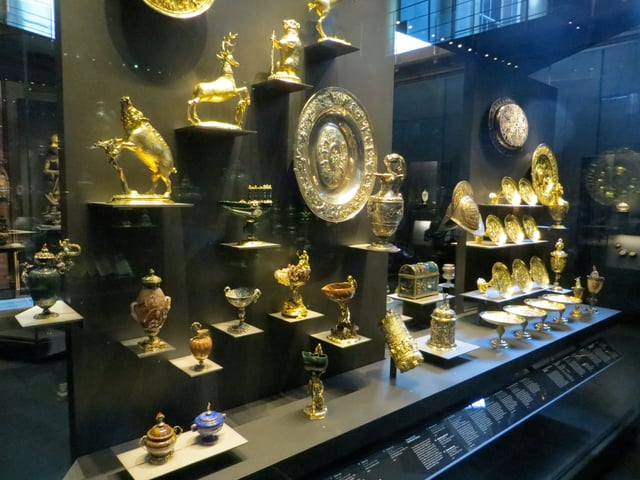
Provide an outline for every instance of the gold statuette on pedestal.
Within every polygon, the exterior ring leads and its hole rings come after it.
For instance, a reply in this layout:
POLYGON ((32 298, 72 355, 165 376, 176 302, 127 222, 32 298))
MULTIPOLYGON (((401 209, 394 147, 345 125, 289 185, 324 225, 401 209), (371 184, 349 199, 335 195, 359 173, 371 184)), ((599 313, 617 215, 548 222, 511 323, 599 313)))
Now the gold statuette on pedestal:
POLYGON ((194 87, 193 98, 188 101, 188 109, 187 116, 190 123, 194 125, 232 130, 240 130, 243 126, 246 110, 250 105, 250 95, 247 87, 237 87, 234 76, 233 69, 240 65, 233 56, 234 41, 237 37, 238 33, 230 33, 221 41, 221 48, 216 57, 221 61, 221 75, 213 81, 199 83, 194 87), (237 98, 239 99, 237 104, 233 123, 214 121, 201 121, 196 111, 198 104, 202 102, 221 103, 237 98))
POLYGON ((401 372, 405 372, 414 368, 423 361, 423 357, 414 338, 410 334, 406 326, 399 316, 390 310, 387 310, 386 316, 381 322, 381 326, 392 358, 395 365, 401 372))
POLYGON ((329 41, 336 41, 345 44, 350 45, 349 41, 335 37, 331 37, 327 36, 323 28, 323 22, 329 14, 332 9, 340 0, 314 0, 307 3, 308 9, 317 15, 316 30, 319 35, 318 42, 329 41))
POLYGON ((303 411, 311 420, 321 419, 325 417, 328 411, 323 395, 324 387, 320 377, 326 370, 328 365, 328 357, 323 351, 321 344, 319 342, 313 352, 303 351, 302 355, 304 367, 306 371, 310 372, 311 377, 308 383, 308 390, 311 397, 311 404, 304 408, 303 411))
POLYGON ((108 161, 115 169, 119 176, 124 194, 114 196, 111 202, 128 204, 147 203, 172 203, 171 199, 172 187, 170 176, 176 172, 171 151, 166 142, 141 111, 134 106, 128 96, 123 96, 120 101, 121 105, 121 119, 125 132, 125 137, 116 137, 96 142, 91 148, 102 148, 108 156, 108 161), (119 163, 119 158, 123 148, 132 151, 151 173, 152 188, 147 194, 141 194, 129 188, 124 172, 119 163), (160 180, 166 185, 164 194, 155 193, 160 180))
POLYGON ((284 34, 281 38, 277 39, 274 31, 271 38, 272 43, 271 58, 271 71, 268 80, 281 80, 296 83, 302 83, 299 73, 303 47, 299 35, 300 23, 293 19, 284 19, 283 24, 284 34), (275 60, 275 51, 277 50, 279 54, 279 59, 275 60))

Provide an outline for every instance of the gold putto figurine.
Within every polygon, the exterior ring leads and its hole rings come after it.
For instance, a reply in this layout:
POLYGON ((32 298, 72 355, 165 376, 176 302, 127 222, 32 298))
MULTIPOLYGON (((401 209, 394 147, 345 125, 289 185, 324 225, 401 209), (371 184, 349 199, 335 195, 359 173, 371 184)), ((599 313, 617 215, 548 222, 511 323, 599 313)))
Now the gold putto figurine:
POLYGON ((210 82, 203 82, 196 85, 193 92, 193 98, 188 101, 187 117, 191 124, 217 128, 237 130, 242 129, 246 110, 250 105, 250 95, 247 87, 237 87, 234 76, 233 69, 240 65, 233 56, 234 41, 237 37, 238 33, 230 33, 221 41, 221 48, 216 57, 221 61, 221 75, 216 79, 210 82), (235 109, 235 114, 233 123, 214 121, 201 121, 196 111, 198 104, 202 102, 221 103, 237 98, 239 99, 235 109))
POLYGON ((296 83, 301 83, 299 72, 303 47, 299 35, 300 23, 293 19, 284 19, 283 24, 284 34, 280 39, 276 39, 274 31, 271 38, 272 43, 271 56, 271 71, 268 80, 281 80, 296 83), (275 61, 275 50, 279 51, 279 59, 275 61))
POLYGON ((285 301, 281 312, 283 316, 300 319, 306 317, 308 311, 299 292, 299 288, 303 286, 310 278, 311 270, 309 263, 309 257, 305 249, 301 252, 298 252, 298 265, 289 264, 286 268, 279 269, 274 272, 274 276, 278 283, 291 288, 291 297, 285 301))
POLYGON ((91 148, 102 148, 108 156, 108 161, 118 173, 124 194, 114 196, 112 202, 129 204, 134 203, 171 203, 172 184, 170 176, 176 172, 171 151, 166 142, 144 114, 134 106, 128 96, 123 96, 120 101, 121 107, 121 119, 125 132, 125 137, 114 137, 110 139, 96 142, 91 148), (119 158, 123 149, 127 149, 133 152, 138 158, 151 172, 152 188, 147 194, 140 194, 135 190, 130 189, 123 170, 119 163, 119 158), (165 184, 165 191, 163 195, 155 193, 160 180, 165 184))

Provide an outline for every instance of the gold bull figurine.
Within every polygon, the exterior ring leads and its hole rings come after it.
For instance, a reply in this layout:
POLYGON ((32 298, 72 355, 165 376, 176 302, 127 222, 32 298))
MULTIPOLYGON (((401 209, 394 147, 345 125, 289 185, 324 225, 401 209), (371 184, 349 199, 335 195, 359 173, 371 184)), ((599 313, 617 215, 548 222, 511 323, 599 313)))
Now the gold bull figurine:
POLYGON ((238 34, 230 33, 222 39, 220 52, 215 56, 220 60, 222 73, 218 78, 210 82, 199 83, 194 87, 193 98, 188 101, 187 118, 192 125, 206 125, 224 128, 241 129, 243 124, 246 110, 250 104, 250 95, 247 87, 237 87, 234 78, 233 69, 239 66, 233 55, 234 41, 238 34), (213 121, 202 122, 198 116, 196 109, 200 102, 223 103, 236 97, 240 98, 235 110, 234 124, 213 121))
POLYGON ((121 119, 125 132, 125 137, 116 137, 96 142, 92 148, 102 148, 108 156, 109 162, 118 172, 124 194, 113 198, 115 200, 127 202, 137 200, 155 200, 158 196, 169 201, 172 191, 171 174, 177 172, 169 146, 160 134, 152 125, 142 112, 135 107, 128 96, 120 98, 121 110, 121 119), (151 172, 152 188, 145 196, 141 195, 136 191, 129 188, 123 169, 119 164, 119 157, 123 149, 131 150, 138 158, 151 172), (163 195, 155 193, 160 180, 165 184, 165 191, 163 195))

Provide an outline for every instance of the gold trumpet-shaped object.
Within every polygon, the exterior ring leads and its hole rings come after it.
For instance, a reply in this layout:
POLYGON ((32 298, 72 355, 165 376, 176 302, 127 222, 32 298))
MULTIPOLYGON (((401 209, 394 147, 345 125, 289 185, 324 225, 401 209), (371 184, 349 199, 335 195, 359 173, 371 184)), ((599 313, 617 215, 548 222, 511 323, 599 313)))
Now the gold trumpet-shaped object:
POLYGON ((381 325, 389 351, 395 365, 401 372, 405 372, 414 368, 423 361, 422 353, 419 351, 417 343, 408 330, 406 326, 399 316, 390 310, 387 310, 385 317, 381 322, 381 325))

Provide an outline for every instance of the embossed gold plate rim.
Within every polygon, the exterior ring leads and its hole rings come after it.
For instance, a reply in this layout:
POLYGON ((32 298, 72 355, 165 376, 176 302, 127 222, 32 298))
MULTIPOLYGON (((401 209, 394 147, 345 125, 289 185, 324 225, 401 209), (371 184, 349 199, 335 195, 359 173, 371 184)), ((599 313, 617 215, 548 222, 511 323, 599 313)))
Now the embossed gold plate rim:
POLYGON ((530 274, 533 280, 539 287, 546 288, 549 284, 549 278, 547 270, 541 258, 536 256, 530 257, 530 274))
POLYGON ((299 117, 294 143, 294 170, 300 191, 308 207, 315 215, 324 220, 336 223, 345 221, 355 216, 365 205, 374 187, 377 164, 377 157, 371 125, 365 110, 357 98, 347 90, 337 87, 327 87, 314 94, 306 103, 299 117), (343 176, 335 176, 336 169, 326 164, 331 159, 319 157, 325 153, 323 144, 332 133, 342 142, 347 154, 345 158, 339 159, 345 171, 343 176))
POLYGON ((175 18, 191 18, 199 15, 207 11, 213 4, 215 0, 143 0, 149 7, 165 15, 175 18))
POLYGON ((557 161, 555 156, 551 149, 545 144, 541 144, 535 150, 532 156, 532 167, 531 171, 533 188, 541 204, 547 206, 553 201, 554 189, 559 183, 559 179, 557 161))
POLYGON ((519 220, 516 216, 512 214, 505 215, 504 224, 505 231, 510 240, 514 243, 522 243, 524 240, 525 234, 522 226, 519 220))

